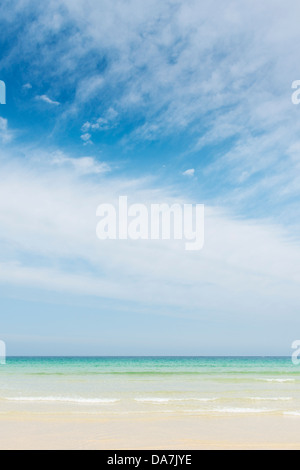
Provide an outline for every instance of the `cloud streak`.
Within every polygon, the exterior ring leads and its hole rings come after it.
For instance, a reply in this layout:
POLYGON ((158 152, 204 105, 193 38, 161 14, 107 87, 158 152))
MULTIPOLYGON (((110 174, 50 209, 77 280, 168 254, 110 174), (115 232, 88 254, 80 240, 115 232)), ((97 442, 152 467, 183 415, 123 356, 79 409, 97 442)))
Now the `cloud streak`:
MULTIPOLYGON (((222 175, 223 184, 218 186, 221 198, 228 198, 241 211, 248 210, 254 197, 275 200, 278 194, 283 194, 288 183, 290 190, 290 199, 300 196, 297 181, 297 160, 290 156, 288 149, 298 144, 299 114, 297 106, 291 106, 291 82, 299 77, 296 61, 299 30, 296 19, 300 6, 289 0, 284 9, 280 2, 266 1, 262 5, 248 1, 241 4, 235 0, 223 4, 216 0, 204 5, 196 1, 186 2, 172 0, 162 3, 156 0, 150 0, 142 8, 137 0, 113 4, 106 0, 102 2, 91 0, 88 8, 83 0, 53 0, 42 8, 38 3, 14 0, 14 8, 0 10, 11 34, 19 27, 22 14, 29 15, 34 9, 35 18, 22 40, 2 61, 3 67, 13 61, 16 51, 21 49, 29 59, 36 51, 39 70, 33 68, 35 74, 48 73, 50 93, 58 93, 63 89, 71 90, 72 100, 66 101, 63 114, 66 120, 76 115, 84 127, 81 137, 85 144, 91 142, 93 132, 108 130, 114 128, 114 120, 106 117, 112 109, 118 114, 118 122, 126 126, 129 115, 131 124, 125 135, 120 137, 121 144, 131 148, 143 142, 151 142, 181 134, 187 143, 185 153, 191 160, 190 167, 201 170, 213 180, 222 175), (200 155, 208 150, 215 156, 204 163, 200 155), (56 39, 50 51, 49 36, 56 39), (283 175, 282 170, 283 161, 289 170, 283 175), (64 30, 78 32, 66 36, 64 30), (90 114, 91 102, 94 110, 90 114), (41 52, 36 48, 39 43, 41 52)), ((40 95, 47 104, 58 106, 58 102, 45 95, 40 95)), ((272 213, 281 209, 282 203, 279 199, 272 213)), ((269 204, 268 213, 273 210, 269 204)), ((27 81, 32 83, 30 75, 27 81)))
POLYGON ((18 104, 18 117, 0 117, 0 140, 3 145, 0 158, 0 282, 5 285, 69 293, 76 299, 79 295, 134 307, 139 312, 196 318, 206 325, 228 324, 234 330, 238 320, 246 332, 262 321, 267 325, 283 325, 283 312, 287 319, 286 329, 292 333, 299 307, 300 255, 299 108, 291 103, 291 82, 300 78, 297 61, 300 33, 298 21, 300 6, 294 2, 236 0, 203 2, 174 0, 120 1, 50 0, 43 5, 35 0, 12 0, 9 6, 0 4, 0 43, 7 48, 0 60, 0 69, 17 78, 14 102, 18 104), (96 209, 100 203, 112 203, 125 194, 131 202, 206 203, 205 247, 200 253, 190 255, 177 242, 100 242, 96 237, 96 209), (35 93, 25 93, 20 84, 30 84, 35 93))
POLYGON ((7 119, 0 117, 0 140, 1 140, 3 144, 7 144, 11 141, 13 137, 13 133, 9 130, 8 126, 8 122, 7 119))
MULTIPOLYGON (((205 247, 201 252, 192 255, 184 251, 181 242, 155 241, 99 241, 96 236, 96 209, 99 203, 116 202, 119 194, 127 194, 132 202, 189 202, 181 194, 174 199, 165 187, 154 191, 150 181, 129 181, 125 179, 110 179, 103 175, 99 181, 91 180, 85 172, 78 172, 76 166, 53 166, 53 157, 50 157, 48 170, 45 174, 45 160, 40 170, 36 164, 34 172, 29 163, 25 164, 13 159, 10 163, 1 159, 1 170, 4 182, 0 189, 0 225, 1 252, 0 279, 2 283, 27 286, 55 291, 137 303, 145 308, 149 305, 194 317, 210 314, 210 318, 233 318, 236 314, 251 318, 269 317, 271 310, 273 318, 284 310, 286 315, 293 317, 299 307, 298 284, 300 280, 300 249, 279 226, 237 220, 219 209, 211 207, 206 208, 205 247)), ((60 157, 62 163, 70 163, 66 157, 60 157)))
POLYGON ((51 99, 46 95, 41 95, 36 97, 37 100, 42 101, 48 104, 56 106, 58 106, 61 104, 57 101, 55 101, 51 99))

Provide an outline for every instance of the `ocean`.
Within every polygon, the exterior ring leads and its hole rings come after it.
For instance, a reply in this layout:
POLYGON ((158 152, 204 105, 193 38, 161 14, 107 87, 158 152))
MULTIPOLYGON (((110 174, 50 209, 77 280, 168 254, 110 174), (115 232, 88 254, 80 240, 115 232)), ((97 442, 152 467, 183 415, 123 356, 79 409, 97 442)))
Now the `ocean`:
POLYGON ((6 365, 0 366, 0 413, 44 413, 97 414, 101 415, 121 414, 172 413, 182 415, 202 415, 209 416, 255 414, 268 414, 300 416, 300 366, 295 366, 289 357, 8 357, 6 365))

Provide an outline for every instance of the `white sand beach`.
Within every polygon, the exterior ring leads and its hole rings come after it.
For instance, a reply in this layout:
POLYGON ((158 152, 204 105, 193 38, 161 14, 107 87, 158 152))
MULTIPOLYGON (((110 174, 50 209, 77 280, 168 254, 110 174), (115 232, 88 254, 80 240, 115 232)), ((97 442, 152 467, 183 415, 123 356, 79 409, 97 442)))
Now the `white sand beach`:
POLYGON ((117 416, 113 415, 104 417, 89 415, 70 415, 62 414, 54 416, 46 412, 42 414, 12 413, 0 416, 0 449, 30 449, 34 450, 53 449, 87 450, 92 449, 106 450, 143 449, 187 449, 300 449, 300 417, 292 416, 281 417, 267 416, 240 416, 204 417, 194 416, 184 417, 176 415, 166 416, 153 416, 149 414, 141 417, 135 416, 117 416))

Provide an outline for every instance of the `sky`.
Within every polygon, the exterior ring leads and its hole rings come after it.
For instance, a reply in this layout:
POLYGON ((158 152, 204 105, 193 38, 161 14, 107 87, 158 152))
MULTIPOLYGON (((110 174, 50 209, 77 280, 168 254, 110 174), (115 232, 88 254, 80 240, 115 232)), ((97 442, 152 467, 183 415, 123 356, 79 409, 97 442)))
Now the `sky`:
POLYGON ((292 83, 299 78, 300 4, 294 0, 235 1, 131 0, 126 1, 90 0, 9 0, 0 4, 0 79, 6 83, 6 104, 0 107, 0 339, 6 341, 8 355, 291 355, 291 343, 300 337, 300 230, 300 107, 292 103, 292 83), (96 236, 96 208, 103 203, 116 203, 119 196, 127 196, 130 203, 205 204, 205 242, 202 251, 188 252, 175 240, 99 240, 96 236))

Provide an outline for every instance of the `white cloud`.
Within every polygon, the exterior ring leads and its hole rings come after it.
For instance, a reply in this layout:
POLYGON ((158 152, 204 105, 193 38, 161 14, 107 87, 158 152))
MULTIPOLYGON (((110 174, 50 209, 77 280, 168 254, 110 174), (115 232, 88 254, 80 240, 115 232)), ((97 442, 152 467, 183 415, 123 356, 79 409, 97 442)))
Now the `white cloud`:
POLYGON ((195 175, 195 169, 189 169, 185 170, 182 174, 185 176, 192 177, 195 175))
MULTIPOLYGON (((219 0, 214 0, 204 5, 194 1, 189 2, 149 0, 142 8, 137 0, 112 5, 110 1, 91 1, 88 9, 84 0, 53 0, 44 9, 35 4, 39 28, 32 26, 22 44, 30 58, 38 44, 47 44, 54 16, 56 28, 62 28, 64 23, 75 27, 78 34, 65 38, 44 57, 39 56, 40 70, 52 68, 58 83, 62 77, 64 85, 75 86, 75 99, 66 107, 65 116, 81 111, 95 101, 95 115, 87 117, 82 129, 83 135, 110 129, 112 124, 105 115, 105 109, 116 109, 120 120, 128 115, 138 116, 137 125, 123 142, 135 143, 141 140, 154 140, 170 134, 185 132, 189 147, 188 151, 193 155, 209 145, 217 146, 225 142, 229 147, 214 150, 213 163, 205 159, 206 175, 222 174, 223 184, 219 191, 232 190, 231 203, 238 201, 251 205, 254 197, 260 198, 265 190, 265 200, 274 201, 289 187, 290 198, 300 196, 296 164, 286 150, 298 141, 299 109, 291 104, 291 82, 298 78, 297 57, 297 45, 300 34, 296 19, 300 6, 289 0, 285 9, 280 3, 267 0, 261 4, 246 0, 242 5, 234 0, 230 0, 224 4, 219 0), (261 177, 261 184, 253 184, 251 178, 261 177), (57 64, 58 55, 63 55, 64 60, 57 64), (78 63, 84 63, 86 67, 78 68, 78 63), (283 159, 286 166, 282 172, 283 159)), ((30 3, 18 1, 15 11, 30 9, 30 3)), ((15 13, 3 11, 4 18, 9 17, 13 25, 15 13)), ((231 194, 222 194, 223 199, 231 194)))
POLYGON ((61 104, 57 101, 55 101, 51 99, 46 95, 39 95, 41 96, 37 96, 36 99, 44 102, 51 105, 58 106, 61 104))
POLYGON ((91 138, 91 134, 89 133, 84 133, 86 134, 82 134, 80 137, 84 142, 85 144, 90 143, 92 143, 91 138))
MULTIPOLYGON (((49 72, 56 86, 51 93, 55 94, 61 82, 74 91, 74 102, 66 106, 65 117, 77 112, 83 121, 82 140, 88 145, 93 132, 111 128, 120 119, 130 117, 138 124, 126 138, 129 143, 184 133, 189 153, 195 158, 209 146, 214 146, 212 155, 200 161, 203 183, 228 192, 219 196, 219 205, 235 208, 246 201, 253 205, 253 213, 266 214, 268 203, 273 207, 290 197, 284 211, 294 222, 299 220, 299 107, 291 105, 291 82, 299 78, 298 55, 300 5, 295 2, 215 0, 209 2, 141 0, 118 1, 52 0, 46 6, 34 1, 18 0, 13 8, 0 7, 0 17, 12 28, 19 25, 22 14, 36 8, 35 19, 20 38, 20 43, 0 60, 3 68, 18 60, 20 52, 29 63, 33 56, 39 65, 28 81, 49 72), (49 34, 67 25, 77 32, 48 47, 49 34), (91 108, 95 109, 93 116, 84 113, 91 108)), ((150 180, 110 179, 104 177, 105 167, 90 157, 77 159, 60 155, 50 170, 36 164, 31 166, 28 154, 22 163, 10 156, 0 163, 0 277, 3 284, 20 285, 136 302, 152 312, 163 305, 163 313, 196 316, 213 325, 230 324, 234 332, 235 321, 241 321, 244 331, 265 321, 272 327, 283 314, 290 332, 298 324, 300 248, 293 233, 283 230, 281 214, 276 225, 257 220, 237 220, 235 213, 224 213, 206 203, 205 249, 195 254, 185 252, 180 244, 165 242, 121 242, 103 243, 95 238, 96 208, 100 202, 114 202, 120 194, 127 194, 132 202, 152 202, 173 201, 174 190, 158 189, 150 180), (96 181, 87 181, 87 174, 101 175, 96 181)), ((0 119, 0 139, 8 141, 7 120, 0 119)), ((59 105, 45 94, 44 102, 59 105)), ((178 201, 189 202, 184 195, 178 194, 178 201)), ((197 161, 187 163, 198 171, 197 161)), ((264 327, 260 335, 269 334, 264 327)))
POLYGON ((48 290, 135 302, 153 308, 160 307, 187 315, 212 319, 231 318, 243 316, 246 324, 256 318, 273 319, 284 312, 287 317, 294 318, 300 306, 298 290, 300 279, 300 248, 281 227, 255 221, 241 221, 213 207, 206 207, 205 244, 203 251, 195 253, 185 252, 183 243, 168 241, 99 241, 96 237, 96 208, 101 203, 116 203, 120 195, 128 195, 130 203, 139 202, 191 202, 179 195, 175 200, 166 189, 153 188, 150 180, 111 179, 104 177, 98 182, 85 179, 81 176, 94 167, 95 162, 90 160, 66 158, 60 154, 54 166, 46 171, 44 165, 39 168, 35 160, 34 171, 29 161, 0 160, 2 183, 0 189, 0 279, 2 283, 42 288, 48 290))
POLYGON ((27 83, 23 85, 23 89, 28 90, 32 89, 32 85, 29 83, 27 83))
POLYGON ((91 128, 91 123, 87 121, 88 122, 85 122, 82 126, 81 131, 85 133, 91 128))
POLYGON ((233 152, 216 149, 214 162, 210 170, 224 172, 224 180, 240 190, 237 174, 249 175, 244 181, 245 195, 249 194, 246 183, 262 169, 262 162, 268 161, 268 173, 262 184, 268 189, 268 198, 272 199, 289 184, 295 198, 298 194, 295 163, 286 152, 288 146, 298 141, 299 109, 291 104, 291 82, 298 78, 297 58, 300 33, 296 19, 300 11, 300 6, 292 0, 287 0, 286 9, 278 2, 267 0, 260 4, 247 0, 242 4, 234 0, 224 2, 213 0, 205 5, 194 0, 189 2, 149 0, 142 8, 139 1, 117 2, 90 0, 88 9, 84 0, 53 0, 42 7, 37 3, 18 0, 14 9, 1 8, 1 15, 11 27, 20 21, 19 15, 34 8, 37 19, 24 34, 18 47, 14 48, 6 59, 9 64, 15 58, 21 46, 26 58, 38 54, 39 70, 53 73, 55 79, 74 90, 75 97, 64 114, 78 112, 98 99, 94 116, 87 116, 89 127, 83 129, 83 134, 91 133, 92 125, 97 130, 110 128, 110 123, 106 122, 105 109, 117 110, 120 119, 132 112, 139 123, 127 137, 127 141, 152 140, 183 131, 187 133, 191 154, 207 146, 232 141, 233 152), (67 37, 62 34, 61 41, 49 48, 49 32, 62 30, 65 25, 72 25, 78 33, 67 37), (290 169, 288 181, 282 175, 282 158, 290 169), (40 55, 41 43, 49 54, 40 55), (62 56, 64 60, 57 62, 57 56, 62 56), (82 63, 86 66, 78 67, 78 63, 82 63))
POLYGON ((72 167, 72 169, 76 171, 76 173, 80 175, 93 174, 101 174, 110 171, 110 167, 107 163, 98 161, 92 157, 71 158, 67 156, 62 152, 55 152, 51 160, 52 164, 57 165, 61 167, 72 167))
MULTIPOLYGON (((91 136, 87 131, 102 131, 109 130, 113 128, 117 125, 117 122, 118 112, 114 109, 110 107, 102 117, 100 117, 92 122, 87 121, 82 125, 81 130, 81 131, 85 133, 84 136, 90 136, 85 140, 89 140, 91 136)), ((84 140, 83 136, 80 137, 84 140)))
POLYGON ((0 117, 0 140, 5 144, 9 143, 12 140, 13 136, 12 132, 8 129, 8 123, 7 119, 0 117))
POLYGON ((87 102, 95 98, 95 97, 101 90, 105 86, 105 82, 102 76, 95 75, 91 77, 84 77, 80 82, 77 88, 76 93, 74 109, 72 110, 77 110, 77 105, 82 105, 87 102))

